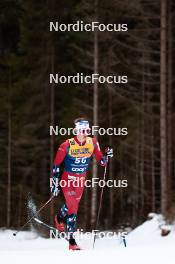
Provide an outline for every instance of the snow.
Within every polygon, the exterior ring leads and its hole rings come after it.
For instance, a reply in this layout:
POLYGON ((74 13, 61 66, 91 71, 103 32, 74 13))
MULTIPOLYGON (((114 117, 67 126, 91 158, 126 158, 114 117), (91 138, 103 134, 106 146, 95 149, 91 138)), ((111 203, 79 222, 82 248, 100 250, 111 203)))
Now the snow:
POLYGON ((131 264, 129 263, 137 264, 156 263, 160 264, 165 263, 170 264, 175 263, 174 251, 175 241, 175 228, 171 225, 171 231, 169 235, 162 237, 160 228, 162 220, 161 216, 157 215, 154 215, 153 219, 146 221, 127 235, 126 239, 127 243, 126 249, 123 244, 116 236, 112 238, 102 238, 96 239, 95 249, 92 248, 93 240, 93 236, 88 235, 88 238, 82 237, 76 242, 85 250, 79 251, 69 251, 67 241, 63 239, 47 239, 39 237, 33 232, 29 232, 25 231, 21 232, 15 237, 13 235, 14 230, 0 230, 0 259, 1 263, 9 264, 24 263, 28 264, 41 263, 41 264, 64 263, 83 264, 88 263, 107 264, 110 262, 114 263, 131 264))

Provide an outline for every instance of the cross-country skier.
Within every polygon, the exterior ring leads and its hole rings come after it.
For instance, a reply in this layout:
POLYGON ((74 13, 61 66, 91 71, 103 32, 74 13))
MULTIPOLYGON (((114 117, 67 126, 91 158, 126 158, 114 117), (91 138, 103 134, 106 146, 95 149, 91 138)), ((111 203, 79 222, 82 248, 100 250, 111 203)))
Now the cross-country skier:
POLYGON ((94 155, 98 163, 102 166, 107 166, 108 158, 113 156, 113 149, 108 147, 105 152, 104 156, 101 151, 98 143, 96 139, 88 136, 90 129, 89 122, 83 118, 79 118, 74 121, 76 133, 76 136, 72 138, 67 140, 61 144, 57 151, 56 156, 54 162, 53 171, 53 175, 51 183, 51 191, 55 197, 60 193, 60 185, 65 198, 65 204, 61 208, 59 212, 55 217, 55 225, 57 229, 61 232, 65 231, 65 222, 66 224, 69 240, 69 249, 74 250, 79 250, 80 248, 77 244, 75 240, 73 235, 76 230, 76 220, 79 203, 82 196, 84 187, 84 183, 89 165, 90 158, 94 155), (59 168, 62 162, 64 162, 64 171, 62 175, 59 174, 60 170, 59 168), (78 180, 80 184, 73 184, 75 180, 78 180), (59 183, 61 179, 62 182, 64 179, 64 185, 59 183))

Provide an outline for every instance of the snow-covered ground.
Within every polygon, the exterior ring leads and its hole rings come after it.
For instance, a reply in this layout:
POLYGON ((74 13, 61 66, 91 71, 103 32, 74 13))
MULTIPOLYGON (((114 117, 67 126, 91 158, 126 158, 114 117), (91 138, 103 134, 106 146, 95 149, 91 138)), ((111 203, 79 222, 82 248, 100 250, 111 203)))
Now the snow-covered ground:
POLYGON ((0 231, 0 263, 4 264, 29 263, 33 264, 35 263, 42 264, 65 263, 63 264, 71 263, 76 264, 95 263, 99 264, 103 263, 107 264, 112 263, 130 264, 131 263, 136 264, 151 263, 162 264, 160 263, 175 264, 175 230, 173 226, 171 227, 171 231, 169 235, 164 237, 161 236, 159 227, 160 223, 160 216, 155 215, 155 217, 151 220, 147 221, 128 234, 126 238, 127 242, 127 247, 124 247, 123 243, 119 243, 119 239, 115 237, 111 239, 107 238, 101 238, 96 240, 95 249, 92 249, 93 237, 89 239, 85 238, 79 239, 78 244, 85 250, 77 251, 68 251, 68 245, 66 240, 62 239, 46 239, 39 237, 34 233, 30 232, 21 232, 15 237, 12 235, 14 231, 10 230, 0 231))

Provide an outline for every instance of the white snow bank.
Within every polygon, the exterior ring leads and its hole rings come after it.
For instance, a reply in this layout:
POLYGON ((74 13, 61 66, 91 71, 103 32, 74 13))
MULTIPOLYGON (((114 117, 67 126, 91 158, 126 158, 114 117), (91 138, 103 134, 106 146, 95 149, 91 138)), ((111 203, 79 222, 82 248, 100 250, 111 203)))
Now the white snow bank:
POLYGON ((62 263, 66 264, 70 263, 77 264, 93 263, 106 264, 110 262, 122 264, 146 264, 151 263, 166 264, 174 264, 175 262, 174 250, 175 244, 175 231, 173 227, 169 235, 165 237, 161 237, 160 224, 160 217, 156 216, 152 219, 147 221, 135 229, 126 237, 127 243, 127 247, 125 248, 122 243, 119 243, 118 239, 114 238, 110 239, 105 238, 96 240, 95 249, 92 249, 93 237, 86 239, 82 238, 78 242, 85 250, 73 252, 68 250, 68 246, 67 241, 60 239, 46 239, 38 237, 35 233, 29 232, 21 232, 15 237, 12 235, 14 231, 10 230, 0 231, 0 259, 1 263, 10 264, 18 264, 22 263, 29 264, 39 263, 44 264, 49 264, 62 263))
POLYGON ((163 227, 164 222, 162 217, 161 215, 157 215, 155 214, 153 218, 150 220, 148 220, 138 227, 131 232, 127 237, 128 245, 133 246, 142 246, 140 245, 146 246, 144 245, 150 246, 157 245, 157 244, 161 245, 165 245, 173 243, 175 244, 175 228, 172 226, 168 226, 171 231, 170 234, 164 237, 161 236, 161 227, 163 227))

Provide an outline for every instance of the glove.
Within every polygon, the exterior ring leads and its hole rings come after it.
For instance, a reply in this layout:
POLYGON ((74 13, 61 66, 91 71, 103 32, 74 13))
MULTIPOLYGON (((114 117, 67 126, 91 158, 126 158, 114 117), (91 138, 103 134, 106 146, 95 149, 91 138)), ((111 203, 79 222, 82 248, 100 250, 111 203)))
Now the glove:
POLYGON ((107 147, 105 150, 105 154, 101 160, 101 162, 100 160, 101 166, 107 166, 107 165, 109 158, 112 158, 113 156, 113 149, 111 147, 107 147))
POLYGON ((108 158, 112 158, 113 156, 113 148, 109 147, 108 146, 105 150, 105 156, 108 158))
POLYGON ((51 192, 53 195, 54 196, 58 196, 59 192, 60 194, 59 181, 59 167, 55 165, 54 167, 53 165, 53 177, 51 178, 50 187, 51 192))

